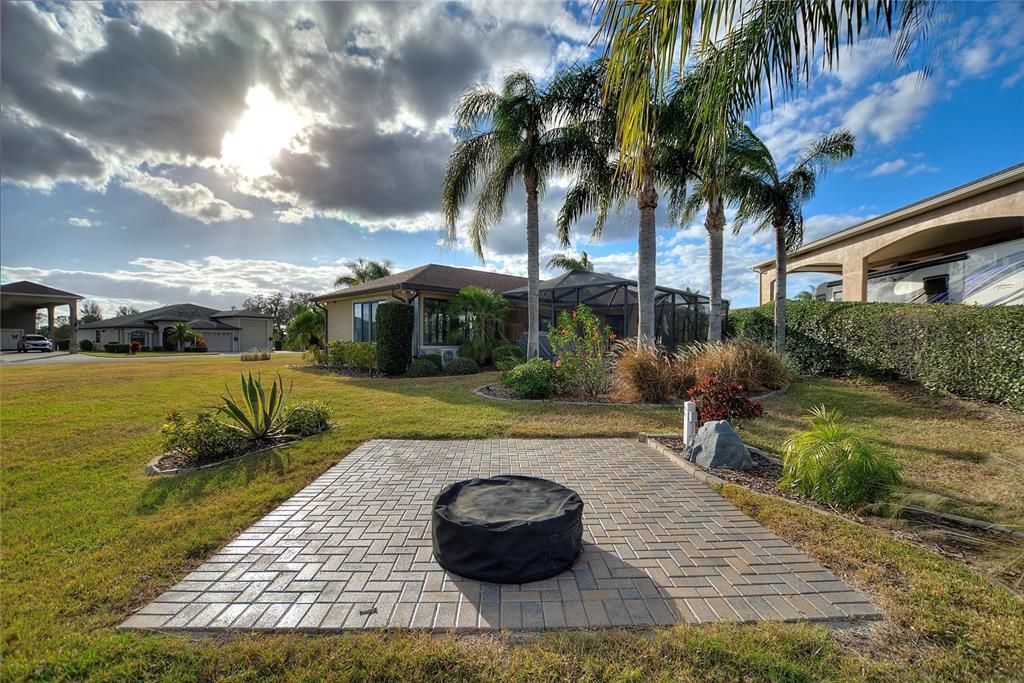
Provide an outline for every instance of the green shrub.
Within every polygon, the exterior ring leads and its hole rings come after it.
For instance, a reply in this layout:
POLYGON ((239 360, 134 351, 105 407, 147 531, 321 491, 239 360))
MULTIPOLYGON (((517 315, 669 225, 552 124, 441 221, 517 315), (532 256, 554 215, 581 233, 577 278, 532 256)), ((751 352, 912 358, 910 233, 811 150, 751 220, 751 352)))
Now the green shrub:
POLYGON ((533 358, 525 363, 519 364, 507 372, 502 380, 502 386, 510 390, 516 398, 525 399, 548 399, 555 395, 561 388, 561 372, 552 362, 539 358, 533 358))
POLYGON ((639 345, 635 339, 617 341, 613 349, 615 355, 614 370, 615 388, 624 400, 648 403, 665 403, 677 396, 680 388, 675 365, 670 355, 652 343, 639 345))
MULTIPOLYGON (((787 306, 786 354, 803 374, 860 374, 917 381, 928 388, 1010 405, 1024 411, 1024 306, 1002 306, 982 307, 962 305, 817 302, 790 302, 787 306)), ((759 308, 736 311, 729 315, 733 333, 770 346, 772 309, 767 305, 759 308)))
POLYGON ((405 373, 407 377, 433 377, 442 374, 441 369, 433 362, 425 358, 416 358, 411 361, 405 373))
POLYGON ((451 359, 445 367, 445 373, 449 375, 467 375, 479 373, 480 369, 476 361, 471 358, 458 357, 451 359))
POLYGON ((228 457, 242 450, 246 444, 246 439, 238 430, 215 419, 210 412, 203 411, 192 417, 185 416, 178 412, 171 412, 161 430, 165 452, 178 452, 186 457, 190 465, 197 466, 228 457))
POLYGON ((500 360, 495 360, 495 365, 496 369, 504 372, 512 369, 523 363, 523 360, 511 357, 507 357, 500 360))
POLYGON ((329 404, 323 401, 314 400, 299 402, 291 405, 284 410, 283 418, 286 426, 286 433, 307 437, 324 431, 329 427, 330 409, 329 404))
POLYGON ((427 354, 423 356, 420 356, 420 358, 428 361, 434 364, 440 373, 444 367, 443 358, 441 354, 433 353, 431 354, 427 354))
POLYGON ((522 363, 525 359, 525 355, 521 348, 518 344, 502 344, 494 348, 492 352, 492 358, 496 366, 502 361, 508 359, 512 359, 522 363))
POLYGON ((130 345, 126 343, 110 342, 104 344, 104 351, 108 353, 124 353, 126 354, 130 352, 130 345))
POLYGON ((376 346, 377 366, 385 375, 399 375, 404 373, 410 362, 412 351, 412 339, 414 320, 414 309, 412 305, 396 301, 387 301, 378 306, 376 314, 376 346))
POLYGON ((606 393, 609 383, 607 355, 612 334, 610 326, 602 324, 587 305, 580 304, 573 310, 560 312, 555 325, 550 327, 548 337, 558 365, 563 373, 565 388, 575 398, 592 399, 606 393))
POLYGON ((92 351, 94 347, 93 342, 87 339, 83 339, 83 340, 79 342, 79 349, 82 351, 92 351))
POLYGON ((314 348, 310 348, 303 352, 303 358, 304 362, 315 365, 325 366, 328 365, 328 349, 314 348))
POLYGON ((219 412, 227 416, 235 424, 229 425, 251 441, 275 440, 283 436, 286 430, 284 411, 288 396, 279 374, 268 391, 263 387, 260 375, 254 379, 250 373, 241 376, 241 398, 236 400, 229 390, 222 397, 224 404, 219 408, 219 412))
POLYGON ((334 369, 348 369, 360 372, 372 373, 377 367, 377 351, 375 343, 367 342, 333 341, 328 344, 325 364, 334 369))
POLYGON ((460 327, 452 331, 451 340, 460 345, 460 355, 472 358, 479 364, 485 364, 490 358, 497 339, 503 336, 504 323, 508 313, 509 305, 504 296, 493 290, 471 285, 461 289, 456 297, 449 302, 447 309, 450 316, 461 321, 460 327))
POLYGON ((891 454, 871 444, 855 433, 848 425, 842 411, 826 409, 820 405, 806 418, 811 428, 807 431, 789 438, 785 443, 782 486, 791 488, 810 498, 826 504, 847 508, 878 500, 886 496, 901 480, 897 461, 891 454))

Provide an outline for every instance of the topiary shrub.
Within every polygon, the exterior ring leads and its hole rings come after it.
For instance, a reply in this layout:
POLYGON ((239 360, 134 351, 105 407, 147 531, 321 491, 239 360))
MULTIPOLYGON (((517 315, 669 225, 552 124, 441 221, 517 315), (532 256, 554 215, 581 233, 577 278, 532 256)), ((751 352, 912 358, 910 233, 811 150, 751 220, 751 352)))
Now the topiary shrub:
POLYGON ((449 361, 445 368, 445 373, 449 375, 467 375, 479 373, 480 369, 476 361, 470 358, 458 357, 449 361))
POLYGON ((412 338, 414 322, 414 309, 412 305, 396 301, 390 301, 379 304, 376 314, 376 338, 377 366, 385 375, 399 375, 404 373, 410 362, 412 351, 412 338))
POLYGON ((552 397, 559 391, 561 383, 561 372, 554 364, 547 360, 539 358, 533 358, 527 362, 517 365, 506 373, 502 380, 502 386, 509 390, 518 399, 547 399, 552 397))
POLYGON ((494 348, 492 352, 492 358, 496 366, 504 360, 511 359, 522 363, 525 359, 525 354, 519 345, 515 344, 503 344, 494 348))
POLYGON ((405 374, 408 377, 416 378, 421 377, 432 377, 440 375, 442 371, 434 362, 425 358, 416 358, 411 361, 408 367, 405 374))
POLYGON ((838 410, 826 410, 823 405, 813 409, 807 419, 811 429, 788 439, 785 443, 783 473, 780 484, 825 504, 848 508, 878 500, 888 495, 901 481, 898 463, 891 454, 872 445, 850 429, 842 412, 838 410))
MULTIPOLYGON (((834 375, 855 374, 916 381, 931 389, 1007 404, 1019 410, 1024 408, 1024 306, 990 306, 832 302, 801 302, 788 302, 786 354, 802 373, 834 375)), ((769 347, 772 312, 770 304, 759 308, 736 311, 730 317, 734 334, 752 339, 769 347)))
POLYGON ((79 349, 82 351, 92 351, 94 347, 92 340, 84 339, 79 342, 79 349))

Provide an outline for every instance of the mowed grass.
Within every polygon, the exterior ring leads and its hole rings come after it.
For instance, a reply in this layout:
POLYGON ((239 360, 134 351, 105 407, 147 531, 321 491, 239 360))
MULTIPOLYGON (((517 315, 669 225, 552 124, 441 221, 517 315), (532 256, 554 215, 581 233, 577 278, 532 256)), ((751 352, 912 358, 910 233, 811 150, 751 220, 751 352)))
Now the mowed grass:
POLYGON ((892 452, 900 461, 905 482, 897 500, 927 508, 1024 528, 1024 414, 1002 407, 935 395, 910 385, 819 378, 799 381, 783 395, 764 401, 764 417, 744 423, 739 429, 747 443, 780 454, 787 436, 807 428, 803 418, 816 404, 843 410, 859 433, 892 452))
POLYGON ((678 429, 678 411, 504 403, 475 398, 470 390, 494 376, 408 380, 353 380, 319 372, 284 367, 296 356, 252 365, 223 358, 16 367, 0 369, 0 441, 3 475, 0 607, 3 612, 2 679, 77 680, 387 680, 613 680, 624 681, 734 679, 771 681, 945 678, 1014 678, 1024 675, 1024 608, 1020 601, 963 568, 884 534, 733 488, 724 492, 750 513, 871 594, 891 616, 884 628, 907 647, 886 648, 818 626, 773 624, 660 629, 653 632, 556 633, 525 637, 493 636, 461 637, 388 632, 326 636, 252 634, 213 639, 115 632, 114 627, 134 610, 174 583, 232 537, 300 489, 366 439, 384 437, 423 438, 619 435, 678 429), (160 450, 159 428, 167 412, 215 406, 226 382, 234 386, 240 371, 251 369, 294 382, 294 397, 330 400, 337 429, 307 441, 217 469, 180 478, 154 479, 143 475, 144 464, 160 450))

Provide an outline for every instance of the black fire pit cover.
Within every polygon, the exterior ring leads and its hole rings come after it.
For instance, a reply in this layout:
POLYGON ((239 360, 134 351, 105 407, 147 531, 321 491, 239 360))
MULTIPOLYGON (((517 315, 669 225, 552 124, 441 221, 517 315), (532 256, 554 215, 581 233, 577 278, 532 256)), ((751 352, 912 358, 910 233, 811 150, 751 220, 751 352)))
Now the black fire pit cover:
POLYGON ((580 552, 582 543, 582 501, 577 493, 552 481, 526 476, 504 475, 491 478, 476 478, 454 483, 444 488, 434 500, 432 523, 434 556, 440 565, 451 572, 477 580, 504 583, 522 583, 549 578, 570 567, 580 552))

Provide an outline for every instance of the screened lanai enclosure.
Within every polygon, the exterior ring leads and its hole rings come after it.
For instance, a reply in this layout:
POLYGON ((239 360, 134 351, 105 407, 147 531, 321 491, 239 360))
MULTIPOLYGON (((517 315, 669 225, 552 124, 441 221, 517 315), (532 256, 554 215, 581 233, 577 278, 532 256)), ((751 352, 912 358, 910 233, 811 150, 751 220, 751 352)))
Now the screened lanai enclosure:
MULTIPOLYGON (((546 340, 546 331, 561 311, 575 308, 579 304, 586 304, 608 325, 619 338, 635 336, 637 332, 637 281, 601 273, 573 270, 541 283, 539 293, 540 306, 542 355, 551 355, 546 340)), ((695 341, 707 341, 710 298, 700 294, 657 285, 656 292, 656 343, 669 349, 695 341)), ((514 307, 526 309, 528 292, 525 286, 503 293, 514 307)), ((723 300, 723 317, 727 314, 728 304, 723 300)))

